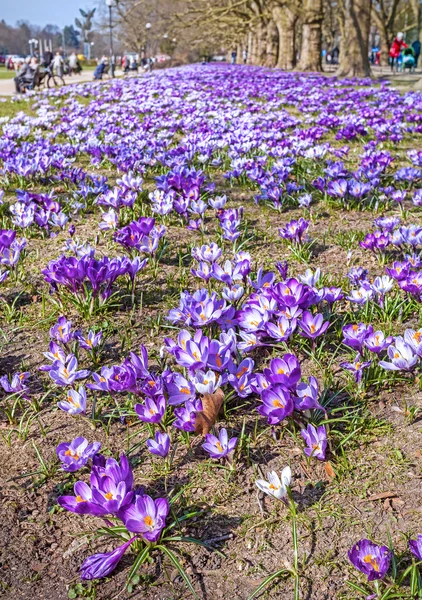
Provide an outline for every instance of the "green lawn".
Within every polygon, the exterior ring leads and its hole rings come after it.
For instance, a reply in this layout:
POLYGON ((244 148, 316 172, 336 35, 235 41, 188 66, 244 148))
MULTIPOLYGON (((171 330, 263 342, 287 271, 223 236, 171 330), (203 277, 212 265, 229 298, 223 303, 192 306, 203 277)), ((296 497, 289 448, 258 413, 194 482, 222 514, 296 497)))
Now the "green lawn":
POLYGON ((14 77, 15 76, 15 72, 16 71, 7 69, 3 66, 1 66, 0 69, 0 79, 10 79, 14 77))

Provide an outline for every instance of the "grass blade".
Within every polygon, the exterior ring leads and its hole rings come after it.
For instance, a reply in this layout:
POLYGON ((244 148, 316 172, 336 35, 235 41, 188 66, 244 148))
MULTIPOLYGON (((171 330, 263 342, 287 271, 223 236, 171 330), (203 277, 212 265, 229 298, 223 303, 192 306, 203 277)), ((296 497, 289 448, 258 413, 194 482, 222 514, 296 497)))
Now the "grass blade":
POLYGON ((200 600, 197 594, 194 589, 191 581, 189 577, 185 571, 174 553, 168 548, 161 545, 156 547, 160 549, 161 551, 167 555, 170 560, 179 572, 185 583, 188 588, 192 593, 197 600, 200 600))
POLYGON ((139 568, 145 561, 148 557, 150 549, 149 546, 146 546, 141 553, 139 553, 135 560, 129 573, 128 580, 128 582, 130 582, 138 570, 139 568))
POLYGON ((285 574, 291 574, 290 570, 282 569, 274 573, 265 578, 264 580, 252 594, 253 595, 249 596, 248 600, 251 600, 257 596, 260 592, 264 590, 267 585, 268 585, 277 578, 280 577, 285 574))

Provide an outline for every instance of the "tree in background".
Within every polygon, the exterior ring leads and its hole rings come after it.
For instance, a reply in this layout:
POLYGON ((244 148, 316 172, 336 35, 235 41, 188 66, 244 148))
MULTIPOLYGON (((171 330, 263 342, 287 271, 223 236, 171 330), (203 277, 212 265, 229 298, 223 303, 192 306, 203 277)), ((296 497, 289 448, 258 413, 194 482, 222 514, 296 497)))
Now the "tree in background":
POLYGON ((342 30, 343 31, 340 58, 340 63, 337 75, 341 77, 362 77, 370 75, 369 49, 369 37, 371 22, 371 10, 372 0, 340 0, 341 8, 344 22, 342 30))
POLYGON ((80 32, 73 27, 73 25, 63 27, 63 32, 64 40, 66 48, 79 48, 79 38, 80 32))
POLYGON ((323 0, 304 0, 303 6, 302 39, 299 67, 301 71, 322 71, 322 24, 324 19, 323 6, 323 0))
POLYGON ((28 40, 33 38, 37 39, 51 39, 53 47, 56 48, 60 47, 62 43, 62 32, 56 25, 49 24, 44 27, 35 26, 26 21, 18 21, 16 26, 9 26, 4 20, 0 22, 0 52, 7 54, 12 54, 27 55, 30 51, 28 40))

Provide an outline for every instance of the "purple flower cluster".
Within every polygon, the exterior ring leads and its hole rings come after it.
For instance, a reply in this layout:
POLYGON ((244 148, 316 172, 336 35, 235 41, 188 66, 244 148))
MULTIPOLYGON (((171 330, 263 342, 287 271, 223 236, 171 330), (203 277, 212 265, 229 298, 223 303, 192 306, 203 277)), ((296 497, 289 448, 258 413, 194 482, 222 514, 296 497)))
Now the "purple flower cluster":
POLYGON ((115 232, 114 237, 115 241, 125 247, 125 249, 131 252, 136 251, 152 255, 156 253, 160 239, 165 235, 165 228, 162 226, 155 226, 155 218, 140 217, 141 218, 120 229, 115 232))
POLYGON ((93 579, 107 576, 114 569, 131 543, 139 536, 151 544, 158 541, 165 526, 170 504, 165 498, 153 499, 147 495, 135 493, 133 489, 133 474, 126 456, 122 455, 119 462, 112 458, 105 459, 102 455, 96 454, 100 445, 87 447, 87 441, 82 438, 78 438, 70 444, 61 444, 57 449, 58 455, 66 464, 67 470, 74 471, 74 466, 80 463, 86 464, 88 458, 92 457, 92 465, 89 485, 79 480, 74 487, 75 496, 60 496, 57 501, 65 509, 76 514, 87 514, 100 517, 109 516, 117 517, 128 531, 136 535, 123 545, 109 553, 91 556, 81 566, 81 579, 93 579))
POLYGON ((50 284, 52 292, 58 292, 63 287, 84 300, 91 298, 100 298, 103 302, 111 296, 113 284, 120 276, 128 275, 133 287, 136 275, 146 265, 146 259, 142 260, 136 257, 132 260, 126 257, 111 259, 107 257, 96 259, 92 256, 85 255, 80 258, 62 255, 59 259, 50 261, 47 267, 42 272, 46 282, 50 284))

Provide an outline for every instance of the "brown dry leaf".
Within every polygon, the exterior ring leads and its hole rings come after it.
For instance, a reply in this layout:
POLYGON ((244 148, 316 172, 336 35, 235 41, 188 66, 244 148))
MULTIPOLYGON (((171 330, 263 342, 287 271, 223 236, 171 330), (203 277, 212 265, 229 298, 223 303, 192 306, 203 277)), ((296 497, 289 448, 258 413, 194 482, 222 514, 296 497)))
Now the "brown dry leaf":
POLYGON ((329 478, 334 478, 336 474, 330 462, 326 462, 325 464, 324 462, 324 468, 326 473, 329 478))
POLYGON ((204 394, 201 399, 203 407, 203 411, 197 413, 195 424, 195 433, 199 435, 204 435, 208 434, 215 423, 224 400, 224 393, 219 387, 214 394, 204 394))

